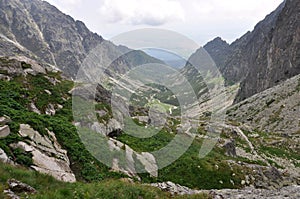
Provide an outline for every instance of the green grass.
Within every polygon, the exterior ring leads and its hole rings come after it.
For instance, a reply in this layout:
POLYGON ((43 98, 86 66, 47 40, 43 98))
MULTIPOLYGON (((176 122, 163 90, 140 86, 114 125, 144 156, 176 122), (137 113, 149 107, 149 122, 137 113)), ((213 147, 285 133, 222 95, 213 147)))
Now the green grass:
POLYGON ((137 183, 132 183, 120 180, 105 180, 100 182, 90 183, 81 183, 83 182, 69 183, 61 182, 54 179, 53 177, 39 173, 34 171, 30 171, 21 167, 15 167, 1 163, 0 164, 0 198, 4 198, 3 190, 8 188, 7 185, 7 181, 12 178, 16 179, 27 184, 31 186, 37 190, 37 194, 31 195, 21 194, 21 198, 42 199, 94 199, 98 198, 105 199, 113 199, 117 198, 132 199, 142 198, 146 199, 165 198, 198 198, 202 199, 209 198, 206 194, 200 194, 193 196, 186 196, 172 197, 169 193, 160 191, 159 189, 150 186, 144 185, 137 183))

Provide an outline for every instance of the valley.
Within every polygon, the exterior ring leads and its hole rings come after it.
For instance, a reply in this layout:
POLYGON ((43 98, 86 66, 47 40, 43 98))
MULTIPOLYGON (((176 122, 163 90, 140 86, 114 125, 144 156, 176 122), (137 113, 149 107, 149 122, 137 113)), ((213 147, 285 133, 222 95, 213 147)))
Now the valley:
POLYGON ((300 33, 299 0, 285 0, 277 9, 256 25, 254 29, 230 44, 218 37, 197 50, 186 60, 167 52, 160 54, 161 49, 138 50, 115 44, 90 31, 81 21, 76 21, 45 1, 35 0, 0 0, 0 198, 213 198, 299 198, 300 182, 300 102, 299 38, 300 33), (13 189, 10 182, 14 179, 33 187, 35 191, 13 189))

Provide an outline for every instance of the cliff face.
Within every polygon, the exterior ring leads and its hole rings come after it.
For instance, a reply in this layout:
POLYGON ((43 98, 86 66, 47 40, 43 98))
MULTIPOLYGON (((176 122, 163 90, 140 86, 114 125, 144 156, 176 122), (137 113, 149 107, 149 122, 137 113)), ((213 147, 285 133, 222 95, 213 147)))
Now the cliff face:
POLYGON ((209 43, 204 47, 210 54, 225 77, 227 84, 241 82, 241 87, 238 95, 235 101, 240 101, 266 89, 274 86, 283 81, 300 73, 299 64, 300 66, 300 51, 299 47, 300 35, 300 22, 299 18, 300 12, 300 2, 296 0, 286 0, 273 12, 270 14, 262 21, 257 24, 252 32, 247 33, 239 39, 232 43, 230 46, 218 45, 218 39, 209 43))
MULTIPOLYGON (((18 55, 25 55, 58 67, 67 75, 74 77, 84 58, 99 44, 103 45, 103 49, 99 53, 103 59, 112 62, 117 55, 131 50, 123 47, 117 46, 110 42, 105 40, 100 36, 88 30, 84 23, 80 21, 76 21, 71 17, 62 13, 56 8, 45 1, 37 0, 0 0, 0 53, 7 56, 18 55)), ((158 61, 139 51, 135 51, 135 59, 139 60, 158 61)), ((130 67, 130 62, 135 62, 122 59, 123 65, 128 65, 125 67, 130 67)))

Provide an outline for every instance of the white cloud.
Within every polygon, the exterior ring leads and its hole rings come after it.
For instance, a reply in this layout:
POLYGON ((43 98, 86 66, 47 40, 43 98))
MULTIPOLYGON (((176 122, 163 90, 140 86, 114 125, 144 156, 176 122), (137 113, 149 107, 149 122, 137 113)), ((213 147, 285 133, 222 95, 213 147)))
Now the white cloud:
POLYGON ((72 11, 80 6, 83 2, 83 0, 47 0, 49 3, 56 6, 61 10, 66 13, 72 12, 72 11))
POLYGON ((109 22, 113 23, 120 22, 125 24, 136 25, 148 25, 155 26, 162 25, 168 22, 177 21, 184 21, 184 11, 180 3, 180 2, 172 0, 125 0, 127 1, 121 0, 105 0, 104 3, 99 10, 102 16, 109 22))

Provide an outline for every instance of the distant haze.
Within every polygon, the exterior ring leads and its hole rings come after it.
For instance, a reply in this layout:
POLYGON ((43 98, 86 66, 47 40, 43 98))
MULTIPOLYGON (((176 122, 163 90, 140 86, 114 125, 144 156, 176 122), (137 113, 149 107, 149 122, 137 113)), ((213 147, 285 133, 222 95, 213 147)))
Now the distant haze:
POLYGON ((50 3, 58 7, 59 9, 77 19, 82 21, 93 31, 103 36, 106 40, 120 33, 141 28, 151 28, 156 27, 162 29, 167 29, 175 31, 187 36, 196 41, 199 45, 203 45, 218 35, 230 43, 248 31, 253 29, 255 24, 261 20, 278 6, 284 0, 263 0, 259 1, 247 0, 46 0, 50 3))
POLYGON ((149 55, 156 58, 161 60, 165 62, 168 65, 176 69, 180 69, 184 67, 186 64, 186 60, 179 56, 174 53, 165 50, 153 48, 149 48, 147 49, 143 49, 143 51, 147 53, 149 55))

